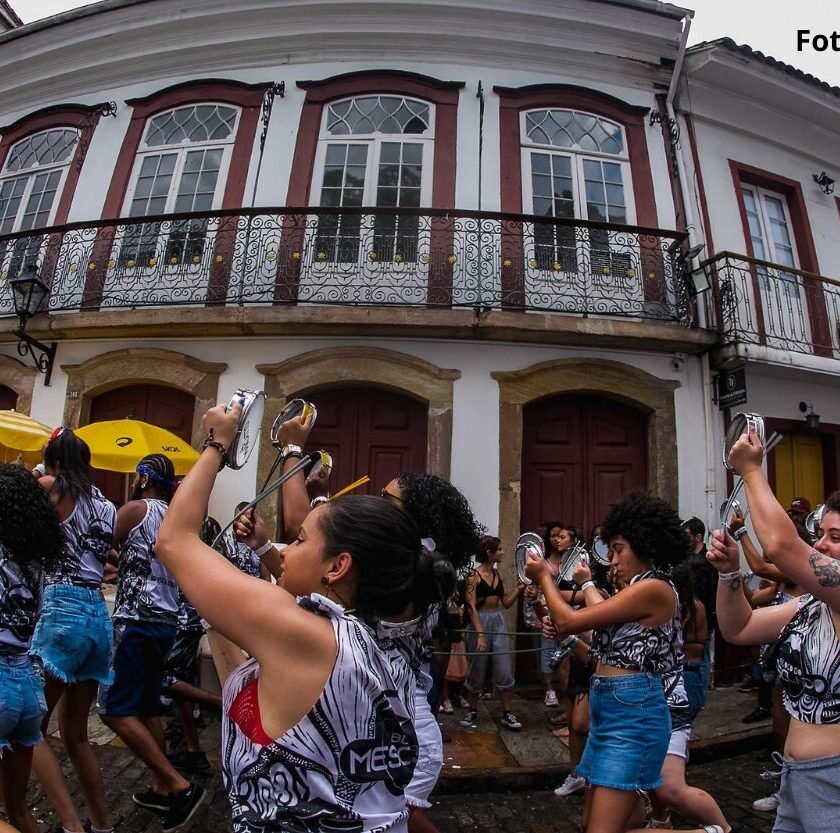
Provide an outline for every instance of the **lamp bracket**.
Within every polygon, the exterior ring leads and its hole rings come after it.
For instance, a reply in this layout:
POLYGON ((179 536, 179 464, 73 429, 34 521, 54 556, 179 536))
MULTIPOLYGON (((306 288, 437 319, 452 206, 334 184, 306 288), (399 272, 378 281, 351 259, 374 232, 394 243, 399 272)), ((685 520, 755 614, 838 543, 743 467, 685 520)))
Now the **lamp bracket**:
POLYGON ((18 354, 22 357, 29 355, 40 372, 45 374, 44 386, 49 386, 57 347, 56 341, 47 345, 26 334, 21 325, 18 329, 14 330, 14 334, 19 340, 17 347, 18 354), (36 354, 35 350, 40 351, 40 355, 36 354))

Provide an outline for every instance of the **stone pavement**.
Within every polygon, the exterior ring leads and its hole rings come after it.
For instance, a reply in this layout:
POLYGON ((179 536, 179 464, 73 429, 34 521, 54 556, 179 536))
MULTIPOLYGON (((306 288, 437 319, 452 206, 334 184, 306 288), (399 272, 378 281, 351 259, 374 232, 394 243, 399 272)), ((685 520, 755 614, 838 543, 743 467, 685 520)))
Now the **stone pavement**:
MULTIPOLYGON (((436 795, 434 813, 442 832, 480 831, 512 833, 542 833, 579 831, 579 796, 563 800, 555 798, 550 790, 563 780, 568 769, 568 747, 550 734, 546 717, 560 710, 544 708, 539 690, 522 688, 513 703, 524 726, 521 733, 500 729, 501 709, 497 699, 480 700, 480 724, 477 730, 463 730, 456 724, 464 712, 442 717, 443 731, 451 740, 444 745, 445 767, 436 795)), ((755 696, 739 693, 734 687, 711 691, 707 709, 698 721, 692 748, 695 762, 769 747, 769 721, 745 727, 739 720, 755 706, 755 696)), ((90 723, 91 741, 97 745, 117 833, 155 833, 161 828, 158 816, 133 804, 130 793, 148 787, 146 770, 92 714, 90 723)), ((739 819, 738 833, 764 833, 772 828, 751 812, 751 800, 770 791, 757 775, 765 768, 767 751, 715 764, 690 767, 690 778, 732 806, 733 819, 739 819)), ((215 770, 198 780, 208 789, 208 800, 185 831, 227 833, 230 829, 227 802, 219 775, 219 723, 211 718, 200 739, 215 770)), ((57 820, 39 788, 31 785, 30 794, 35 817, 48 829, 57 820)), ((79 788, 64 755, 60 752, 67 780, 75 801, 81 806, 79 788)), ((61 746, 53 736, 50 741, 58 750, 61 746)))

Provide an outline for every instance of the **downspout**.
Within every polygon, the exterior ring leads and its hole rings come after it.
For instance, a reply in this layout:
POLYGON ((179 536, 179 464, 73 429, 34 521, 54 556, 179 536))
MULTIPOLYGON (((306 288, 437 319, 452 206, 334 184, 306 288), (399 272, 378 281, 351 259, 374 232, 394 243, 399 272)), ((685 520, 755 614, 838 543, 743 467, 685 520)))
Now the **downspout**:
MULTIPOLYGON (((716 513, 716 504, 717 444, 715 440, 716 421, 712 399, 712 378, 708 352, 701 357, 702 392, 704 397, 705 467, 705 521, 708 528, 714 528, 719 522, 716 513)), ((682 193, 690 246, 698 242, 698 232, 702 230, 702 223, 698 224, 695 212, 695 203, 690 194, 689 181, 682 154, 679 150, 676 154, 679 184, 682 193)), ((675 65, 666 101, 666 111, 669 117, 676 121, 677 115, 674 108, 674 101, 682 74, 693 13, 691 11, 683 20, 683 29, 678 56, 675 65)), ((698 324, 705 327, 705 309, 698 307, 698 324)), ((713 252, 707 252, 705 256, 711 256, 713 252)))

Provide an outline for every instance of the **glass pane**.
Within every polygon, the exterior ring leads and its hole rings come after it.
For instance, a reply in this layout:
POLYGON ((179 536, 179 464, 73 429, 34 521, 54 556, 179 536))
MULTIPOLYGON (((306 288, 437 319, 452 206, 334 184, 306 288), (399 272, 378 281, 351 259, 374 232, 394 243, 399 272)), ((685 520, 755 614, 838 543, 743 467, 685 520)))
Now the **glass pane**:
POLYGON ((389 134, 424 134, 430 129, 430 108, 428 104, 400 97, 383 95, 358 97, 349 101, 337 102, 329 106, 327 113, 327 131, 334 135, 356 134, 357 135, 378 133, 389 134))
POLYGON ((69 161, 78 141, 78 131, 64 128, 40 132, 26 138, 15 144, 10 151, 4 167, 4 171, 19 171, 39 166, 65 163, 69 161))
POLYGON ((547 174, 551 172, 551 159, 548 154, 536 153, 531 153, 531 169, 534 174, 539 173, 547 174))
POLYGON ((593 151, 608 154, 623 155, 625 146, 623 128, 619 125, 594 115, 573 110, 536 110, 527 114, 525 124, 525 140, 539 144, 549 144, 557 147, 593 151))
POLYGON ((203 104, 179 108, 159 115, 149 120, 146 131, 145 144, 151 147, 198 142, 231 140, 238 111, 234 108, 211 104, 203 104))

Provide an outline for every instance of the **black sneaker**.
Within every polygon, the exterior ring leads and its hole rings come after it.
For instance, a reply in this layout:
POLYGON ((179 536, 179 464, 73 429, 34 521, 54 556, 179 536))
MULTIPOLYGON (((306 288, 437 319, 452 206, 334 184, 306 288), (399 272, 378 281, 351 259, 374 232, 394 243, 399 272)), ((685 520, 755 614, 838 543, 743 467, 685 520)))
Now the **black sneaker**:
POLYGON ((478 712, 474 710, 470 710, 464 718, 459 723, 460 726, 466 728, 477 728, 478 724, 478 712))
POLYGON ((206 791, 199 785, 193 784, 184 791, 174 794, 170 798, 170 806, 162 829, 163 833, 170 833, 186 824, 194 815, 206 796, 206 791))
POLYGON ((170 801, 169 796, 158 793, 151 788, 145 791, 132 794, 132 798, 135 804, 159 813, 168 813, 170 806, 170 801))
POLYGON ((185 749, 177 752, 168 754, 167 757, 174 767, 182 772, 200 774, 210 772, 211 766, 204 751, 189 751, 185 749))
POLYGON ((523 727, 521 723, 512 712, 504 712, 501 721, 501 725, 512 730, 519 730, 523 727))
POLYGON ((742 723, 748 724, 760 722, 771 717, 771 711, 764 707, 760 706, 742 719, 742 723))

